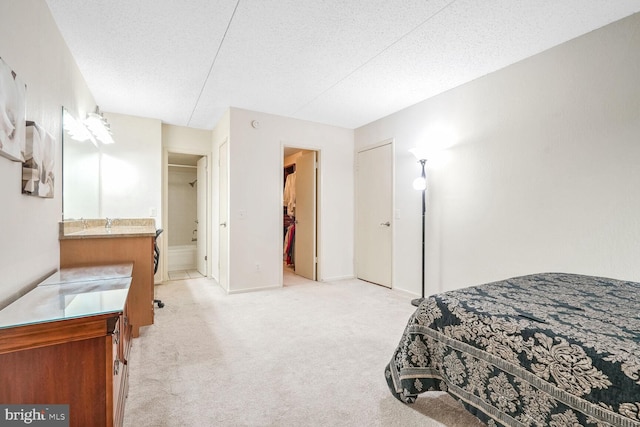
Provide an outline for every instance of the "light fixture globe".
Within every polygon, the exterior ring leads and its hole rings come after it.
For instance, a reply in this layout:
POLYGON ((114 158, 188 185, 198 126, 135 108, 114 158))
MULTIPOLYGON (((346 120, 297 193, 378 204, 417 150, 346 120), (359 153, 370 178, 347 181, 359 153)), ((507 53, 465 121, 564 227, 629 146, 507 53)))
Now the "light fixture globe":
POLYGON ((114 142, 111 131, 110 126, 100 111, 97 105, 94 113, 89 113, 84 121, 84 125, 88 128, 96 139, 104 144, 113 144, 114 142))
POLYGON ((426 189, 426 179, 423 177, 417 177, 413 182, 413 188, 416 190, 422 191, 426 189))

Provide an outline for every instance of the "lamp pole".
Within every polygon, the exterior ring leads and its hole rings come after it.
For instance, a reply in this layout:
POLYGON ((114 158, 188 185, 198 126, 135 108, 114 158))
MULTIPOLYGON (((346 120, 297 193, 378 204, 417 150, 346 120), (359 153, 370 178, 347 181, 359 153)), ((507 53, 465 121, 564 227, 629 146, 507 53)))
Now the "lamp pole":
POLYGON ((425 225, 426 203, 425 199, 426 189, 426 174, 425 169, 426 159, 420 159, 419 161, 422 169, 421 174, 422 181, 424 184, 422 187, 422 252, 421 285, 421 298, 412 299, 411 304, 417 307, 425 298, 425 225))

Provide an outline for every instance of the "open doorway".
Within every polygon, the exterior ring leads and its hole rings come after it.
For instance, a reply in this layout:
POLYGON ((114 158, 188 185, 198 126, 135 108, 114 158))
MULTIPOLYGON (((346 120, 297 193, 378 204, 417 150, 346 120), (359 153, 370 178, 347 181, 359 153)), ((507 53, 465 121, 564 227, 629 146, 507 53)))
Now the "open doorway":
POLYGON ((168 280, 179 280, 191 278, 206 277, 208 273, 207 268, 207 187, 208 183, 207 174, 207 157, 203 155, 170 152, 167 156, 167 186, 166 190, 167 204, 167 216, 165 226, 166 238, 166 271, 168 280))
POLYGON ((318 208, 318 151, 291 147, 284 147, 283 168, 283 195, 282 199, 283 217, 283 285, 287 286, 304 282, 301 278, 314 281, 318 279, 318 244, 317 240, 318 220, 317 216, 318 208))

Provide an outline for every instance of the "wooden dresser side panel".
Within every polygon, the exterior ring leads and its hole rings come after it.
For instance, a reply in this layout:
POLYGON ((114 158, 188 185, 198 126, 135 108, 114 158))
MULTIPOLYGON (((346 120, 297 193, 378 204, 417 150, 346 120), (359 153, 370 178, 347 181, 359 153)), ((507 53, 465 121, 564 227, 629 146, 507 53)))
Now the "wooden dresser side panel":
POLYGON ((110 418, 107 414, 107 380, 104 368, 112 363, 106 360, 107 349, 105 336, 85 340, 13 352, 0 355, 0 367, 11 367, 11 369, 0 369, 0 402, 7 404, 69 404, 70 426, 84 427, 98 424, 107 425, 106 421, 110 418))
POLYGON ((154 312, 153 308, 154 288, 153 263, 153 237, 119 237, 111 238, 60 239, 60 268, 133 262, 132 281, 127 302, 129 314, 129 322, 131 323, 134 337, 138 336, 138 329, 142 326, 152 325, 154 312))

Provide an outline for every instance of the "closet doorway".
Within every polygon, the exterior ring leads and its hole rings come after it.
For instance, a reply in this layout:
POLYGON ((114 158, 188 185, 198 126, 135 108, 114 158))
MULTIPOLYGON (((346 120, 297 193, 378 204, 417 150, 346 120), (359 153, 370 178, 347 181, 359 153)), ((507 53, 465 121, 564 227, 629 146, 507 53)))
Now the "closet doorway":
POLYGON ((208 276, 207 259, 207 220, 208 204, 207 195, 208 191, 207 156, 203 155, 168 152, 167 157, 167 187, 166 191, 167 209, 167 215, 165 223, 166 257, 166 267, 168 280, 178 280, 191 278, 204 277, 208 276))
POLYGON ((283 284, 287 285, 287 277, 293 274, 312 280, 317 280, 318 254, 318 243, 317 239, 318 221, 317 215, 318 209, 318 151, 291 147, 284 147, 283 168, 283 195, 282 199, 283 213, 283 284))

